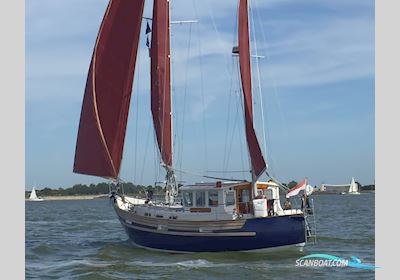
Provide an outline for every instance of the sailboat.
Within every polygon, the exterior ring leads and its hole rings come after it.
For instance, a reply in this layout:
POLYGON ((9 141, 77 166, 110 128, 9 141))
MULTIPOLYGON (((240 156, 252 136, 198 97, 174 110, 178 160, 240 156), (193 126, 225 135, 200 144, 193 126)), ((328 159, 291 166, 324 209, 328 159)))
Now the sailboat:
POLYGON ((43 201, 43 199, 38 197, 36 193, 35 187, 33 187, 29 198, 29 201, 43 201))
POLYGON ((354 177, 352 177, 352 178, 349 189, 348 194, 360 194, 358 187, 358 183, 355 182, 354 177))
MULTIPOLYGON (((238 57, 239 63, 246 139, 251 168, 252 180, 225 181, 217 179, 213 182, 189 184, 179 187, 176 179, 172 145, 172 124, 170 20, 170 0, 154 0, 153 5, 150 57, 151 61, 151 110, 161 166, 165 169, 165 202, 154 202, 151 197, 143 198, 131 197, 119 192, 111 192, 112 203, 119 220, 131 241, 137 246, 153 250, 172 252, 214 252, 237 251, 260 251, 283 248, 293 248, 300 250, 306 245, 310 232, 305 209, 282 209, 280 199, 280 190, 287 191, 284 185, 269 175, 265 159, 261 150, 253 124, 252 82, 249 25, 249 0, 239 0, 238 25, 238 46, 234 46, 232 53, 238 57), (259 181, 260 177, 265 174, 271 179, 265 182, 259 181)), ((78 131, 74 167, 74 172, 106 178, 118 184, 125 137, 144 6, 144 0, 127 1, 123 0, 110 0, 96 40, 87 80, 78 131)))

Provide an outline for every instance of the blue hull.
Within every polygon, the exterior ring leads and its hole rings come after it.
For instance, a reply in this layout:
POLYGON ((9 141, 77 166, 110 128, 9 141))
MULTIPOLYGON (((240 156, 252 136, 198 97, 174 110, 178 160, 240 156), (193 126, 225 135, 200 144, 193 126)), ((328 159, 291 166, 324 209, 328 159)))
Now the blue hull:
POLYGON ((212 236, 212 233, 208 236, 194 235, 189 233, 181 232, 176 235, 173 233, 159 233, 154 230, 150 230, 134 224, 127 224, 124 220, 120 219, 130 239, 136 244, 142 247, 159 250, 181 252, 212 252, 235 251, 240 251, 270 249, 283 246, 289 246, 299 244, 305 242, 305 223, 303 215, 295 215, 291 216, 282 216, 248 219, 240 230, 219 231, 220 236, 212 236), (238 233, 250 233, 246 236, 229 236, 229 234, 236 234, 238 233))

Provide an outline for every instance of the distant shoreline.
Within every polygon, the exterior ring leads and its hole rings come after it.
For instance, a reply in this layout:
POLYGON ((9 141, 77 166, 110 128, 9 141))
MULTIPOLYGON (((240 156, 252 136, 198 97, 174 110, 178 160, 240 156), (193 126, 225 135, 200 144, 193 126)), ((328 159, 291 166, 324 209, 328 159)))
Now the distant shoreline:
MULTIPOLYGON (((72 200, 86 200, 101 199, 105 199, 109 197, 109 195, 107 194, 101 194, 99 195, 76 195, 56 196, 39 196, 45 201, 53 201, 72 200)), ((313 195, 341 195, 341 193, 337 192, 338 193, 332 192, 322 192, 318 191, 313 193, 313 195)), ((372 191, 369 190, 365 191, 361 191, 361 193, 375 193, 375 191, 372 191)), ((25 197, 25 201, 29 201, 29 199, 25 197)))
MULTIPOLYGON (((101 195, 78 195, 60 196, 43 196, 39 197, 41 198, 45 201, 67 200, 86 200, 99 199, 103 199, 108 198, 108 194, 103 194, 101 195)), ((27 201, 29 201, 29 199, 24 199, 27 201)))
MULTIPOLYGON (((340 192, 336 192, 320 191, 316 191, 315 193, 314 191, 312 195, 348 195, 349 193, 347 192, 343 194, 340 192)), ((359 194, 375 193, 375 190, 363 190, 359 192, 361 193, 359 194)))

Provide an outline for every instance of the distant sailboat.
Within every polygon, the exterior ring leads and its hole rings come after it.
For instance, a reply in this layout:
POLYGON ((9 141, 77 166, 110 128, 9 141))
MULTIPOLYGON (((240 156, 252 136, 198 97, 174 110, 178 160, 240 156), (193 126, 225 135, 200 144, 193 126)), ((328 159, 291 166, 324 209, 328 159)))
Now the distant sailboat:
POLYGON ((320 187, 320 191, 321 193, 332 194, 360 194, 359 186, 360 184, 356 182, 355 183, 354 176, 349 184, 322 184, 320 187))
POLYGON ((351 183, 350 182, 350 186, 349 189, 348 194, 360 194, 358 187, 358 185, 355 181, 353 176, 351 183))
POLYGON ((29 201, 43 201, 43 199, 38 197, 36 193, 35 187, 33 187, 32 191, 29 198, 29 201))

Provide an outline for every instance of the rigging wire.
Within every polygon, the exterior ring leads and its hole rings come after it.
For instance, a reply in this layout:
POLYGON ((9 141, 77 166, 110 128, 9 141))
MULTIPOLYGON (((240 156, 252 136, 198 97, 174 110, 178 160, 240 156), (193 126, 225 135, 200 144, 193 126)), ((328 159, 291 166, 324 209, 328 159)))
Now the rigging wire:
MULTIPOLYGON (((183 159, 183 141, 184 137, 185 121, 186 106, 187 100, 187 91, 188 85, 187 87, 188 73, 188 63, 190 56, 191 52, 190 54, 191 47, 190 49, 191 44, 192 28, 192 24, 190 24, 189 27, 189 37, 188 41, 187 58, 185 65, 185 76, 184 89, 183 104, 182 121, 181 132, 180 141, 180 145, 178 149, 179 151, 179 168, 182 169, 183 159)), ((182 182, 183 178, 183 174, 181 173, 180 173, 180 179, 182 182)))
MULTIPOLYGON (((289 136, 287 123, 278 94, 278 88, 276 82, 276 75, 274 70, 271 66, 269 69, 271 77, 271 80, 274 98, 278 108, 280 118, 283 125, 284 135, 287 141, 289 140, 289 136)), ((261 36, 262 42, 265 47, 265 55, 267 59, 267 63, 271 61, 269 51, 268 39, 261 22, 262 17, 260 15, 259 9, 255 9, 256 18, 259 26, 259 30, 261 30, 261 36)), ((275 174, 277 174, 273 167, 275 165, 274 160, 272 156, 272 149, 273 151, 272 143, 269 139, 269 159, 271 162, 270 170, 275 174)), ((257 6, 261 6, 258 0, 253 0, 257 6)), ((267 138, 268 136, 268 129, 267 131, 267 138)))
POLYGON ((154 153, 156 156, 155 155, 156 168, 155 170, 156 178, 155 182, 159 182, 162 180, 160 179, 161 173, 161 153, 158 144, 157 140, 157 136, 155 130, 153 130, 153 143, 154 153))
MULTIPOLYGON (((199 39, 200 68, 201 88, 203 111, 203 125, 204 135, 206 135, 204 110, 205 108, 204 90, 203 73, 203 67, 201 51, 201 44, 199 39)), ((260 70, 258 58, 257 59, 257 67, 259 87, 259 92, 261 103, 261 111, 263 127, 264 148, 264 152, 267 152, 265 137, 263 105, 261 90, 261 70, 260 70)), ((231 141, 230 145, 225 145, 224 157, 223 162, 223 171, 227 172, 226 171, 226 166, 229 161, 229 155, 226 160, 226 148, 229 146, 229 154, 232 147, 232 142, 234 137, 231 137, 231 141)), ((182 142, 179 153, 180 159, 180 167, 181 169, 183 158, 183 150, 184 120, 183 116, 181 136, 182 142)), ((211 20, 214 28, 217 34, 218 38, 222 43, 221 37, 216 26, 214 16, 212 12, 209 8, 208 1, 205 1, 210 13, 211 20)), ((185 110, 186 97, 187 87, 187 72, 186 74, 185 84, 184 103, 184 112, 185 110)), ((205 147, 205 165, 208 161, 207 152, 207 145, 206 141, 207 137, 205 137, 204 145, 205 147)), ((230 125, 230 119, 228 115, 228 123, 225 138, 227 143, 228 132, 230 125)), ((255 40, 254 16, 252 8, 251 12, 253 16, 252 20, 254 41, 255 40)), ((191 29, 192 25, 190 23, 190 31, 188 51, 188 58, 190 53, 190 45, 191 29)), ((235 121, 233 129, 232 136, 235 131, 238 113, 235 117, 235 121)), ((135 176, 136 178, 136 153, 137 147, 135 146, 135 176)), ((228 114, 231 113, 230 112, 231 94, 229 96, 229 103, 228 114)), ((178 137, 179 139, 179 131, 172 136, 176 139, 178 137)), ((242 166, 244 165, 243 160, 243 153, 241 153, 242 166)), ((233 71, 234 67, 232 67, 231 74, 230 76, 233 77, 233 71)), ((171 86, 171 93, 174 89, 173 84, 171 86)), ((261 29, 264 37, 265 39, 264 31, 265 30, 261 29)), ((195 4, 195 11, 197 16, 197 9, 195 4)), ((157 150, 157 138, 155 144, 157 150)), ((197 27, 198 36, 200 32, 197 27)), ((135 145, 137 144, 137 139, 135 140, 135 145)), ((256 57, 257 55, 257 46, 256 48, 256 57)), ((172 67, 172 58, 171 60, 171 69, 172 67)), ((142 174, 141 181, 143 177, 143 169, 142 174)), ((276 87, 274 87, 275 91, 276 96, 276 87)), ((146 149, 145 153, 147 153, 147 145, 146 149)), ((139 111, 136 111, 137 116, 139 111)), ((228 65, 229 69, 229 63, 225 63, 228 65)), ((231 81, 231 88, 233 83, 231 81)), ((243 110, 243 104, 241 104, 242 108, 243 110)), ((138 128, 136 125, 136 132, 138 128)), ((239 137, 241 141, 244 140, 239 137)), ((256 11, 256 12, 258 16, 258 11, 256 11)), ((174 147, 176 142, 174 141, 174 147)), ((154 149, 154 154, 156 154, 155 151, 154 149)), ((137 133, 136 134, 136 138, 137 138, 137 133)), ((160 171, 160 168, 157 169, 160 171)), ((240 146, 243 147, 243 145, 240 146)), ((207 168, 204 169, 207 170, 207 168)))
MULTIPOLYGON (((250 167, 249 170, 249 174, 251 174, 251 165, 250 158, 248 153, 246 153, 246 142, 244 114, 244 103, 243 96, 241 93, 241 80, 239 68, 239 58, 237 57, 238 58, 233 57, 232 66, 233 72, 235 68, 236 69, 238 78, 237 81, 237 89, 236 94, 238 95, 239 99, 239 103, 241 104, 237 107, 242 109, 242 115, 243 119, 242 120, 239 124, 238 134, 240 151, 241 169, 244 170, 245 168, 244 158, 247 154, 248 163, 249 161, 248 167, 250 167)), ((238 20, 239 6, 239 2, 238 2, 235 19, 235 30, 238 30, 238 20)), ((238 34, 237 32, 233 32, 234 36, 233 35, 234 40, 238 40, 238 34)))
MULTIPOLYGON (((233 173, 248 173, 252 171, 249 170, 231 170, 226 172, 233 173)), ((222 171, 211 170, 207 170, 206 173, 222 173, 222 171)))
MULTIPOLYGON (((234 82, 235 58, 233 55, 231 59, 230 70, 230 88, 228 94, 228 106, 227 123, 225 133, 224 150, 222 166, 222 170, 225 171, 227 167, 225 166, 226 162, 228 142, 228 138, 230 126, 231 116, 231 106, 232 98, 234 98, 234 82)), ((238 7, 237 5, 236 12, 234 28, 232 31, 232 46, 236 46, 237 37, 237 33, 234 31, 238 29, 238 7)), ((226 172, 222 173, 225 174, 226 172)))
MULTIPOLYGON (((242 108, 242 115, 244 119, 244 109, 241 94, 240 96, 241 88, 241 80, 238 68, 238 58, 233 55, 231 65, 231 85, 229 99, 229 103, 233 94, 236 101, 236 109, 235 120, 232 129, 231 144, 227 145, 228 141, 227 138, 229 133, 230 125, 230 108, 228 114, 225 146, 223 167, 225 171, 228 167, 232 145, 232 141, 234 137, 234 134, 237 130, 239 142, 239 148, 241 167, 243 169, 245 169, 244 158, 243 154, 246 154, 243 141, 246 135, 241 134, 243 122, 239 122, 239 127, 236 131, 236 127, 237 119, 239 114, 238 112, 239 108, 242 108), (236 80, 238 84, 233 91, 234 82, 236 80), (237 73, 237 79, 234 79, 234 77, 237 73), (226 148, 230 147, 229 148, 228 154, 226 148), (235 69, 237 71, 234 76, 235 69), (237 93, 234 96, 233 92, 237 93)), ((235 22, 232 39, 232 46, 236 45, 238 39, 236 30, 238 29, 238 22, 239 2, 236 11, 235 22)))
MULTIPOLYGON (((239 101, 238 100, 241 109, 242 115, 243 120, 245 120, 245 119, 244 98, 241 85, 241 82, 240 67, 238 59, 236 63, 236 69, 238 80, 238 89, 240 89, 236 92, 238 97, 239 101)), ((242 140, 247 137, 246 134, 245 121, 242 121, 242 125, 240 126, 241 130, 238 131, 240 140, 242 142, 240 142, 242 149, 242 154, 243 156, 243 150, 245 146, 247 147, 247 152, 248 166, 250 170, 252 170, 252 166, 251 161, 250 154, 248 150, 248 146, 247 145, 243 145, 243 144, 242 140), (240 135, 240 131, 242 131, 243 135, 240 135)), ((243 167, 244 169, 244 163, 242 163, 243 167)), ((245 149, 244 153, 246 153, 245 149)))
POLYGON ((225 176, 225 164, 227 153, 227 147, 226 143, 228 142, 228 137, 230 125, 230 121, 231 105, 231 101, 233 93, 233 69, 234 71, 233 63, 231 68, 232 68, 230 76, 231 76, 230 87, 228 97, 228 108, 227 121, 225 133, 225 139, 224 144, 225 142, 224 149, 223 160, 222 164, 222 168, 224 176, 225 176))
POLYGON ((236 110, 234 116, 234 120, 232 126, 232 133, 230 138, 229 139, 230 141, 226 143, 227 145, 226 144, 227 151, 226 156, 223 167, 223 170, 227 170, 228 166, 228 163, 230 159, 230 156, 232 144, 234 137, 235 129, 237 125, 238 116, 239 114, 238 109, 239 111, 239 106, 236 106, 236 110))
POLYGON ((151 122, 149 122, 148 129, 147 128, 146 144, 144 156, 142 168, 140 180, 140 184, 141 182, 143 185, 143 180, 144 172, 146 164, 147 154, 149 146, 149 141, 151 126, 151 122))
MULTIPOLYGON (((267 148, 265 130, 265 126, 264 111, 263 107, 264 107, 262 95, 261 81, 261 77, 259 63, 259 59, 257 46, 256 31, 254 21, 254 17, 253 10, 250 4, 249 6, 251 17, 250 16, 253 31, 253 35, 254 47, 256 59, 256 67, 258 79, 257 78, 258 84, 258 92, 260 100, 261 115, 262 127, 263 144, 264 152, 264 157, 267 158, 267 148)), ((267 168, 268 170, 268 163, 266 163, 267 168)))
MULTIPOLYGON (((157 164, 158 156, 159 155, 156 151, 160 152, 160 150, 158 150, 157 141, 154 124, 153 123, 151 115, 148 119, 147 131, 146 136, 144 156, 142 166, 141 174, 140 179, 140 183, 143 184, 144 171, 146 166, 147 155, 150 144, 149 141, 151 129, 153 132, 153 144, 154 150, 153 148, 154 160, 154 169, 155 183, 157 180, 157 170, 159 173, 159 165, 157 164)), ((151 60, 150 55, 148 59, 151 68, 151 60)), ((150 98, 151 100, 151 92, 150 93, 150 98)), ((150 91, 151 91, 151 85, 150 86, 150 91)), ((151 84, 151 79, 150 78, 150 82, 151 84)))
POLYGON ((227 156, 224 166, 223 170, 225 170, 228 168, 228 164, 230 159, 231 149, 232 151, 232 146, 234 138, 234 135, 236 131, 236 128, 238 123, 239 109, 239 105, 236 110, 235 117, 232 129, 232 133, 230 139, 230 141, 228 145, 227 156))
MULTIPOLYGON (((223 40, 221 39, 222 37, 219 32, 217 27, 213 11, 210 7, 209 2, 210 1, 206 0, 204 2, 207 7, 208 12, 211 19, 212 25, 217 36, 219 44, 222 46, 224 46, 223 40)), ((226 70, 229 76, 229 69, 230 71, 229 62, 229 58, 225 55, 223 55, 225 62, 226 66, 226 70)), ((197 15, 197 9, 196 11, 196 17, 197 15)), ((195 7, 197 7, 196 6, 194 3, 195 7)), ((195 3, 195 1, 193 2, 195 3)))
MULTIPOLYGON (((171 133, 173 133, 172 138, 172 144, 171 142, 172 148, 172 153, 174 153, 175 149, 176 145, 176 141, 178 130, 174 128, 174 124, 179 122, 178 121, 178 117, 177 110, 173 111, 173 104, 177 104, 176 88, 174 82, 173 84, 173 79, 176 75, 176 71, 174 65, 174 60, 172 55, 173 45, 175 44, 176 38, 172 31, 171 16, 173 12, 174 6, 173 2, 169 0, 170 12, 170 22, 169 26, 170 32, 170 69, 171 77, 170 84, 171 90, 170 94, 171 94, 170 98, 171 102, 171 133)), ((174 154, 173 155, 172 154, 174 160, 174 154)))
POLYGON ((209 179, 213 179, 229 181, 244 182, 247 180, 240 179, 226 178, 211 176, 206 175, 197 173, 190 171, 185 170, 181 170, 173 168, 174 171, 182 173, 189 175, 205 178, 209 179))
MULTIPOLYGON (((137 72, 136 70, 137 75, 136 86, 137 91, 136 96, 136 103, 137 105, 135 113, 135 131, 134 152, 134 164, 133 162, 134 168, 134 174, 133 181, 134 183, 137 179, 136 174, 137 176, 137 154, 138 138, 138 134, 139 114, 139 110, 140 108, 139 103, 140 83, 140 70, 139 68, 137 72)), ((137 61, 137 65, 141 65, 140 61, 141 53, 141 49, 140 47, 138 48, 137 61)), ((139 39, 139 46, 140 46, 141 39, 139 39)))
MULTIPOLYGON (((240 143, 240 147, 244 147, 243 143, 241 142, 244 135, 241 135, 240 132, 244 130, 244 123, 242 122, 238 122, 238 118, 240 114, 238 109, 241 109, 243 120, 244 118, 244 111, 243 96, 239 93, 241 92, 240 87, 240 74, 239 67, 238 63, 234 63, 236 70, 238 78, 239 90, 234 92, 236 92, 237 100, 236 98, 237 104, 235 116, 235 121, 234 121, 232 133, 229 146, 227 160, 225 164, 226 169, 229 162, 232 146, 233 141, 235 132, 237 132, 240 143), (236 129, 237 125, 239 125, 239 129, 236 129), (242 125, 239 124, 242 123, 242 125)), ((250 158, 248 154, 249 165, 251 168, 250 158)), ((242 167, 244 170, 244 163, 242 159, 242 167)), ((241 151, 242 158, 243 160, 243 154, 241 151)))
MULTIPOLYGON (((238 129, 238 136, 240 144, 240 153, 241 165, 241 169, 245 169, 244 159, 244 155, 246 152, 245 148, 246 144, 244 140, 245 138, 245 133, 244 122, 241 122, 241 126, 239 123, 239 127, 243 128, 242 129, 238 129), (243 133, 240 133, 241 132, 243 133)), ((251 170, 249 170, 249 173, 251 173, 251 170)))
MULTIPOLYGON (((139 106, 140 78, 140 68, 135 72, 133 85, 137 84, 136 86, 136 90, 137 92, 135 98, 136 96, 137 109, 133 118, 135 121, 135 138, 134 142, 133 169, 133 183, 136 179, 136 175, 137 167, 136 163, 137 161, 137 146, 138 132, 137 134, 138 128, 138 122, 139 116, 138 112, 139 110, 139 106)), ((140 60, 141 50, 140 46, 142 41, 140 35, 139 38, 137 54, 137 60, 136 65, 140 65, 140 60)), ((133 104, 135 103, 134 98, 131 98, 131 102, 130 107, 134 107, 133 104)), ((118 181, 122 181, 122 180, 119 173, 118 176, 118 181)), ((123 164, 123 156, 122 156, 120 165, 122 166, 123 164)), ((131 87, 131 96, 133 93, 134 85, 132 89, 131 87)))
POLYGON ((157 151, 158 147, 157 148, 157 143, 154 142, 156 136, 154 136, 154 131, 153 134, 153 143, 152 148, 153 146, 153 152, 154 172, 154 182, 158 182, 158 180, 159 174, 156 172, 159 172, 159 159, 157 151))
MULTIPOLYGON (((208 170, 208 164, 207 141, 208 137, 205 122, 205 112, 206 108, 205 107, 204 86, 203 67, 203 62, 202 53, 201 46, 202 48, 200 37, 200 31, 198 26, 196 26, 197 33, 198 37, 198 48, 199 54, 200 74, 200 86, 202 105, 203 106, 202 111, 203 132, 204 138, 203 136, 204 144, 204 161, 205 159, 204 166, 204 170, 208 170)), ((194 0, 194 7, 196 19, 198 16, 198 14, 196 2, 194 0)))

